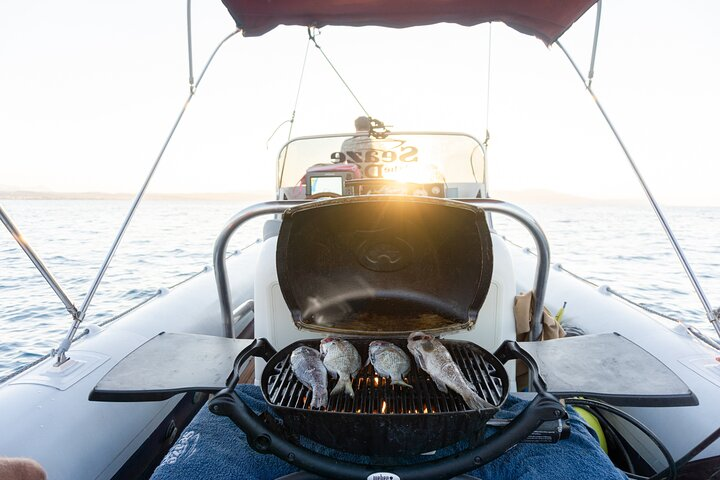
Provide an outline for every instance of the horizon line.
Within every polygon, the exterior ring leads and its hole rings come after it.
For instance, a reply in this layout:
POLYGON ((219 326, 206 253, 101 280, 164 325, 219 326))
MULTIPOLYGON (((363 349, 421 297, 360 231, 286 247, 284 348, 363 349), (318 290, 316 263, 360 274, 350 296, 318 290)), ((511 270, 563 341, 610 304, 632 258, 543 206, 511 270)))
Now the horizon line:
MULTIPOLYGON (((497 190, 492 198, 514 202, 541 203, 566 205, 570 204, 589 205, 614 205, 651 206, 644 198, 611 198, 585 197, 557 191, 541 189, 524 189, 522 190, 497 190)), ((0 191, 0 199, 5 200, 120 200, 133 199, 136 194, 125 192, 62 192, 47 190, 4 189, 0 191)), ((262 191, 230 192, 193 192, 189 193, 169 192, 157 192, 147 193, 144 197, 147 201, 168 200, 207 200, 214 201, 257 200, 270 198, 272 191, 262 191)), ((700 204, 688 202, 684 203, 665 203, 666 206, 689 207, 706 207, 713 208, 720 207, 720 203, 716 205, 700 204)))

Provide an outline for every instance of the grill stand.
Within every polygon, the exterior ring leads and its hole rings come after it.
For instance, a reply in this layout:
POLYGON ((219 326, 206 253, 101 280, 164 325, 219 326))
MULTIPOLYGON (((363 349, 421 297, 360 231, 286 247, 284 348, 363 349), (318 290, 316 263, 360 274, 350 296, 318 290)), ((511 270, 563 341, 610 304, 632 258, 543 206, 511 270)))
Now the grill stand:
POLYGON ((303 470, 331 478, 345 478, 351 480, 365 480, 375 472, 392 472, 403 480, 420 480, 428 478, 445 479, 471 471, 497 458, 510 448, 526 439, 544 422, 567 418, 567 413, 557 399, 546 391, 546 385, 540 376, 534 359, 513 341, 505 341, 494 354, 503 363, 514 359, 521 360, 528 368, 532 384, 537 394, 527 407, 504 428, 491 436, 482 444, 446 458, 413 465, 377 466, 343 462, 315 452, 290 442, 275 432, 239 398, 235 391, 243 365, 252 357, 260 357, 268 361, 276 352, 266 339, 258 339, 238 355, 226 388, 220 391, 209 403, 211 413, 228 417, 246 434, 250 447, 262 454, 270 453, 303 470))

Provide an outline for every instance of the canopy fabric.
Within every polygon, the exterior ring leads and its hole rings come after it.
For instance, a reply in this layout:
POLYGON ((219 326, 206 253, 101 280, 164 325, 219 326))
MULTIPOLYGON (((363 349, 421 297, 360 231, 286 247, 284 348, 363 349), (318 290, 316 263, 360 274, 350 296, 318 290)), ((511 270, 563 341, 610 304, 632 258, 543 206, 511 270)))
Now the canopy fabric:
POLYGON ((444 23, 453 23, 468 26, 494 21, 500 21, 521 32, 538 37, 549 46, 598 0, 334 0, 223 0, 234 20, 245 36, 260 36, 280 25, 294 25, 322 27, 327 25, 346 26, 379 26, 399 28, 444 23))

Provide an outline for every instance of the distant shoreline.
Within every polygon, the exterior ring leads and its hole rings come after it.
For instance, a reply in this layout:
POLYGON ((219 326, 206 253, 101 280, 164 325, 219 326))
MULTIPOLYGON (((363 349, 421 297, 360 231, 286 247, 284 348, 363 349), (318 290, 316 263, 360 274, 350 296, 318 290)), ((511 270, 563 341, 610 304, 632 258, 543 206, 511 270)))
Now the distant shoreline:
MULTIPOLYGON (((520 204, 574 205, 581 206, 630 206, 634 207, 649 206, 648 202, 643 199, 609 199, 584 197, 561 193, 548 190, 532 189, 515 191, 490 191, 492 198, 503 200, 520 204)), ((63 192, 16 190, 0 190, 0 200, 130 200, 134 198, 136 194, 126 193, 80 192, 63 192)), ((205 193, 148 193, 145 197, 145 201, 237 201, 244 202, 273 200, 275 195, 271 192, 207 192, 205 193)), ((692 207, 704 207, 715 208, 719 205, 673 204, 664 204, 665 206, 692 207)))

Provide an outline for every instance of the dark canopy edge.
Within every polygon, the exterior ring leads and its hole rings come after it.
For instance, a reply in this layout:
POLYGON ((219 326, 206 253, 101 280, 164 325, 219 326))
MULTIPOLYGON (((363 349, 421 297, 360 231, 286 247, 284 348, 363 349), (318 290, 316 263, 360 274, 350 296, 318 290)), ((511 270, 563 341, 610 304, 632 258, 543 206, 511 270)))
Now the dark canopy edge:
POLYGON ((244 36, 260 36, 281 25, 317 26, 378 26, 396 28, 430 25, 440 23, 453 23, 465 26, 471 26, 488 22, 499 21, 522 33, 535 36, 548 45, 552 44, 581 16, 594 4, 596 0, 401 0, 395 0, 391 3, 381 0, 337 0, 332 2, 320 0, 222 0, 244 36))

